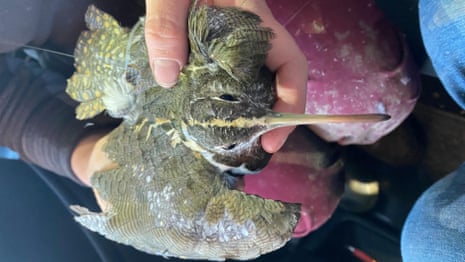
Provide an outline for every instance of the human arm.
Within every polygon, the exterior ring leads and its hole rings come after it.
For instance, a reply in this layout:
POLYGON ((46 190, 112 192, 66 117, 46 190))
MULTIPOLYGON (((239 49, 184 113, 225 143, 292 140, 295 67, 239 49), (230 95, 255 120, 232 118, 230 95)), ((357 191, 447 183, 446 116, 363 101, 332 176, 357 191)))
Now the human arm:
MULTIPOLYGON (((112 163, 106 157, 102 148, 105 136, 114 124, 104 124, 90 127, 84 122, 75 119, 74 107, 66 103, 59 98, 61 92, 54 93, 49 91, 65 84, 64 79, 46 70, 33 68, 32 64, 16 58, 10 55, 1 55, 0 60, 0 145, 6 146, 19 153, 21 160, 39 166, 56 174, 66 177, 79 184, 90 187, 90 177, 97 171, 110 167, 112 163)), ((104 204, 96 193, 96 198, 102 208, 104 204)))
POLYGON ((33 62, 26 62, 11 55, 1 55, 0 60, 0 129, 2 133, 0 137, 0 144, 8 147, 19 153, 22 160, 38 165, 57 174, 65 176, 79 183, 80 181, 72 171, 70 161, 71 155, 77 143, 84 137, 93 132, 94 128, 86 127, 86 123, 76 120, 74 116, 74 108, 59 98, 60 93, 51 91, 65 85, 65 80, 59 76, 47 71, 33 66, 33 62))

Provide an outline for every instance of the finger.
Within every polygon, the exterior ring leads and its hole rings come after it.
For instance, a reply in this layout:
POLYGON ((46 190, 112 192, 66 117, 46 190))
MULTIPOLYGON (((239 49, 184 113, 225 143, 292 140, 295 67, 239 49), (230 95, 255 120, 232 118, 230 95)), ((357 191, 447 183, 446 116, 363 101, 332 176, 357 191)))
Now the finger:
POLYGON ((102 212, 108 211, 110 207, 110 206, 109 202, 103 199, 98 191, 94 188, 92 190, 96 199, 97 203, 100 208, 102 212))
POLYGON ((306 95, 306 86, 308 78, 308 67, 306 57, 297 45, 292 37, 285 28, 280 25, 278 26, 273 26, 276 33, 276 38, 272 40, 272 48, 268 54, 266 64, 268 68, 276 73, 276 89, 278 101, 276 104, 274 109, 282 112, 303 113, 305 109, 306 95))
POLYGON ((187 28, 187 17, 191 0, 164 1, 166 0, 146 0, 147 11, 145 27, 145 36, 150 62, 156 82, 163 87, 172 87, 177 81, 181 68, 186 64, 188 51, 187 28))
MULTIPOLYGON (((273 109, 278 112, 304 113, 305 109, 306 95, 306 85, 308 78, 308 67, 306 59, 304 55, 296 44, 293 39, 285 29, 280 26, 274 29, 277 36, 273 41, 273 48, 270 50, 267 61, 267 65, 272 71, 276 71, 276 83, 277 101, 273 109)), ((273 153, 279 150, 284 143, 288 136, 293 131, 294 127, 287 127, 270 131, 262 136, 262 146, 268 152, 273 153)))

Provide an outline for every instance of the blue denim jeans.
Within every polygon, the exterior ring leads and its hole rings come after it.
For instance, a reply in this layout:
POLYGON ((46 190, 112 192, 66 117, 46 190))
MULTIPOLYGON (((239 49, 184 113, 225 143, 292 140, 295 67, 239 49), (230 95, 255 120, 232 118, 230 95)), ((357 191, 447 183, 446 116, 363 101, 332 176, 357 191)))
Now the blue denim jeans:
POLYGON ((419 199, 414 206, 408 217, 403 229, 401 243, 401 249, 403 258, 405 262, 417 261, 440 262, 449 262, 465 261, 465 162, 455 171, 437 182, 426 191, 419 199))
MULTIPOLYGON (((418 261, 439 261, 443 262, 450 261, 465 261, 465 163, 455 171, 431 186, 419 199, 415 204, 407 219, 402 233, 401 248, 403 258, 405 262, 418 261)), ((465 0, 420 0, 419 7, 419 16, 422 35, 425 47, 438 76, 449 94, 465 110, 465 0)))
POLYGON ((422 37, 427 52, 432 62, 434 68, 439 78, 450 95, 461 107, 465 109, 465 0, 421 0, 419 4, 419 15, 422 37))

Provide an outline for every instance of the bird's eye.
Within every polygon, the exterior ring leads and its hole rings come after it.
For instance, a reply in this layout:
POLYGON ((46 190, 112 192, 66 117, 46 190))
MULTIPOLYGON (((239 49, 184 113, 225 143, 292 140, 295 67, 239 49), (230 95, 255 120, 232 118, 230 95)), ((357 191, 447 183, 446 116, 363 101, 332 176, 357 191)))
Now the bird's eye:
POLYGON ((231 145, 223 146, 224 151, 225 150, 231 150, 235 148, 236 146, 236 144, 229 144, 231 145))
POLYGON ((237 98, 230 94, 223 94, 219 96, 220 99, 226 101, 232 102, 236 102, 239 101, 237 98))

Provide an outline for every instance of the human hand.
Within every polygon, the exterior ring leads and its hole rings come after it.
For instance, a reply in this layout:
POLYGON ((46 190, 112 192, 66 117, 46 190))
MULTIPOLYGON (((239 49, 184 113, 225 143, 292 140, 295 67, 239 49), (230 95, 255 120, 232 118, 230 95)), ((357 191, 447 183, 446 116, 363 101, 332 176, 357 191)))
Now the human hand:
MULTIPOLYGON (((117 167, 117 164, 109 159, 103 148, 108 138, 108 131, 102 131, 85 137, 80 141, 74 150, 71 159, 71 166, 73 171, 82 183, 90 187, 92 183, 90 183, 92 175, 97 172, 112 169, 117 167)), ((94 194, 101 209, 105 210, 107 206, 106 202, 99 196, 98 192, 94 190, 94 194)))
MULTIPOLYGON (((267 67, 276 73, 276 85, 277 101, 273 109, 278 112, 304 113, 306 97, 306 84, 308 73, 306 58, 285 28, 276 21, 264 0, 210 0, 200 2, 218 6, 236 6, 255 13, 260 16, 263 21, 263 25, 272 29, 276 35, 272 42, 272 48, 269 52, 266 63, 267 67)), ((160 0, 146 0, 147 12, 145 30, 145 35, 149 56, 156 81, 163 87, 171 87, 175 85, 181 68, 187 63, 188 46, 187 35, 187 17, 191 0, 166 1, 160 0)), ((263 148, 270 153, 278 151, 284 143, 287 137, 294 128, 287 127, 271 131, 263 135, 261 140, 263 148)))

